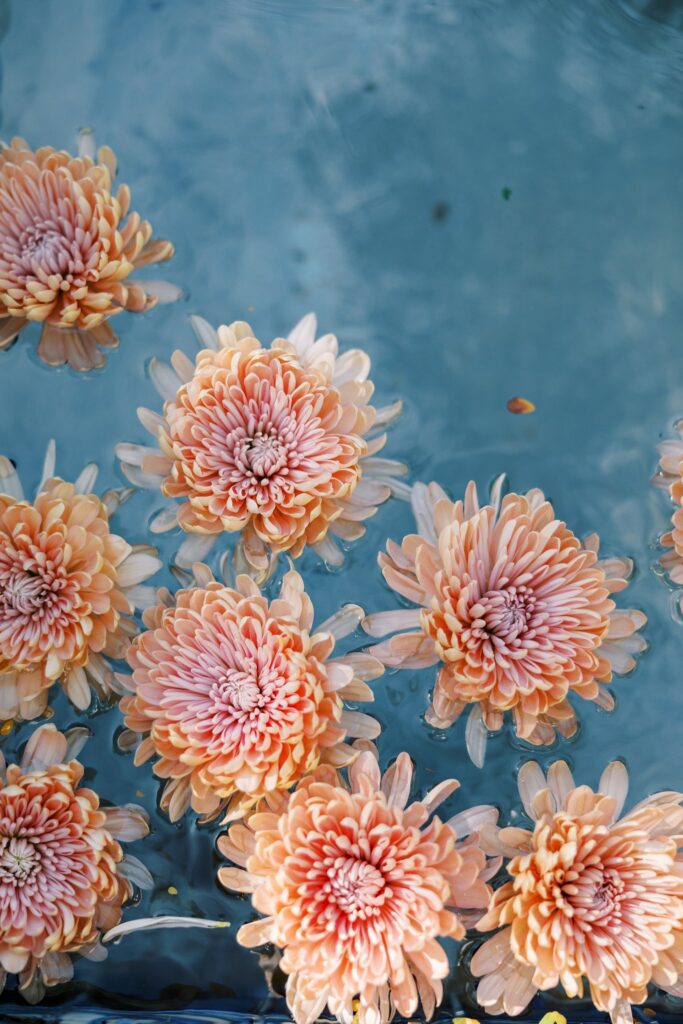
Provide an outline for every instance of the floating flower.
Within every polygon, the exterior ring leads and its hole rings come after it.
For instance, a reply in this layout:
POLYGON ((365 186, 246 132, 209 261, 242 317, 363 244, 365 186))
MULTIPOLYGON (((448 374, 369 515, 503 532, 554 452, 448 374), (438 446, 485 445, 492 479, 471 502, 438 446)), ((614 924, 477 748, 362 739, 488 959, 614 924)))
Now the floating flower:
POLYGON ((536 745, 551 743, 557 731, 568 737, 576 731, 576 715, 567 698, 570 691, 611 710, 614 700, 603 684, 635 667, 634 655, 646 646, 638 631, 647 619, 641 611, 616 608, 609 595, 624 588, 633 566, 627 558, 598 559, 598 538, 594 535, 581 542, 554 514, 553 508, 538 489, 525 495, 509 494, 500 502, 501 478, 492 492, 492 504, 480 508, 475 484, 468 485, 465 500, 452 503, 438 484, 415 484, 412 499, 419 533, 405 537, 400 546, 390 540, 379 560, 386 581, 402 596, 419 607, 370 615, 363 625, 373 637, 402 631, 371 649, 387 666, 417 668, 441 664, 427 721, 440 729, 451 725, 467 705, 472 705, 467 728, 467 746, 474 763, 483 764, 487 730, 500 730, 505 712, 512 710, 517 736, 536 745))
POLYGON ((74 484, 55 477, 55 445, 49 442, 41 479, 34 501, 25 500, 21 484, 11 461, 0 455, 0 720, 37 718, 45 710, 51 685, 59 679, 72 703, 84 710, 91 701, 91 686, 102 698, 112 694, 113 673, 108 660, 124 657, 136 625, 132 617, 136 606, 155 593, 139 584, 162 566, 153 547, 132 546, 109 530, 109 516, 121 501, 122 493, 111 491, 101 499, 92 493, 98 471, 94 465, 87 466, 74 484))
POLYGON ((683 419, 677 426, 679 439, 670 439, 663 442, 657 447, 660 454, 659 472, 653 480, 654 485, 666 488, 676 508, 672 516, 672 529, 660 536, 660 543, 669 550, 660 558, 660 563, 673 582, 683 585, 683 419))
POLYGON ((206 566, 195 566, 199 586, 179 591, 174 597, 160 590, 160 603, 143 614, 147 630, 135 639, 127 655, 133 676, 119 676, 120 683, 132 693, 120 702, 129 732, 122 737, 124 748, 144 736, 136 752, 137 765, 157 754, 154 772, 166 781, 160 803, 175 821, 190 807, 209 818, 226 809, 227 821, 239 817, 267 793, 288 788, 321 762, 343 766, 357 753, 343 741, 347 735, 372 738, 379 734, 379 724, 365 714, 344 709, 342 697, 357 701, 373 701, 373 694, 364 681, 383 674, 381 663, 368 655, 351 654, 330 659, 337 640, 354 630, 364 613, 358 606, 348 605, 312 633, 313 608, 300 576, 292 570, 285 575, 278 598, 269 604, 251 577, 239 575, 234 588, 215 581, 206 566))
POLYGON ((159 301, 171 301, 179 296, 179 290, 164 282, 128 280, 133 270, 171 258, 174 249, 170 242, 151 239, 152 227, 135 212, 129 214, 130 189, 122 184, 114 197, 111 193, 117 159, 108 147, 101 148, 95 156, 92 133, 81 133, 78 157, 44 146, 34 152, 23 139, 17 138, 0 150, 0 349, 10 344, 31 320, 44 324, 37 354, 49 365, 67 364, 80 372, 105 364, 102 348, 113 348, 119 342, 109 323, 109 318, 125 309, 136 312, 145 311, 159 301))
POLYGON ((270 795, 242 822, 218 839, 219 850, 241 868, 221 868, 218 878, 227 889, 251 893, 254 907, 268 917, 242 926, 237 940, 247 948, 272 943, 284 951, 278 967, 287 975, 287 1002, 297 1024, 314 1024, 326 1005, 342 1022, 352 1021, 356 996, 359 1024, 386 1024, 395 1011, 409 1018, 421 1002, 424 1015, 429 1018, 442 997, 442 982, 450 968, 438 937, 464 937, 465 925, 475 923, 491 898, 487 882, 500 862, 488 863, 478 844, 477 828, 496 821, 497 812, 491 807, 472 808, 445 824, 431 814, 459 785, 453 780, 442 782, 419 802, 408 804, 412 772, 411 760, 403 753, 381 780, 375 749, 368 743, 348 770, 349 786, 331 766, 322 766, 301 781, 293 794, 270 795))
POLYGON ((506 869, 511 879, 495 892, 489 912, 478 924, 479 930, 502 929, 484 943, 472 959, 472 973, 480 978, 477 1000, 492 1013, 521 1014, 537 991, 562 986, 569 997, 582 996, 584 977, 596 1008, 609 1013, 614 1024, 632 1024, 631 1005, 644 1002, 650 981, 676 996, 683 996, 683 793, 659 792, 647 798, 620 819, 628 788, 628 773, 621 762, 612 762, 603 774, 596 792, 586 785, 576 787, 568 766, 560 760, 550 767, 547 777, 535 762, 526 763, 519 773, 519 789, 526 812, 534 823, 533 832, 519 827, 498 829, 489 823, 482 832, 482 845, 489 851, 511 857, 506 869))
POLYGON ((165 403, 163 417, 143 408, 138 412, 142 423, 157 441, 158 449, 123 443, 117 449, 125 475, 137 486, 160 488, 166 496, 182 499, 179 506, 164 509, 151 526, 157 532, 179 525, 191 534, 179 548, 177 563, 186 567, 205 557, 220 533, 242 531, 236 554, 236 565, 263 580, 272 569, 272 556, 284 551, 296 558, 308 544, 330 565, 340 565, 344 558, 335 538, 350 542, 364 535, 364 523, 391 494, 408 490, 394 478, 405 471, 403 464, 376 456, 387 440, 383 428, 400 413, 400 403, 376 411, 369 403, 374 387, 368 379, 370 360, 362 350, 351 350, 338 357, 337 339, 331 334, 315 340, 316 318, 309 313, 286 339, 276 338, 268 349, 253 337, 250 326, 240 322, 214 330, 201 318, 192 318, 202 349, 193 364, 181 351, 172 356, 173 369, 153 359, 151 376, 165 403))
POLYGON ((19 988, 27 1002, 36 1003, 44 996, 45 988, 70 980, 74 973, 70 954, 79 953, 98 962, 107 955, 100 941, 101 933, 118 924, 124 903, 133 894, 133 882, 147 889, 152 883, 148 870, 135 858, 123 852, 119 842, 141 838, 150 831, 145 810, 136 806, 101 807, 98 796, 90 789, 78 788, 85 769, 75 758, 88 731, 79 728, 64 736, 51 725, 45 725, 32 732, 20 764, 1 765, 0 812, 0 984, 4 987, 7 974, 19 974, 19 988))

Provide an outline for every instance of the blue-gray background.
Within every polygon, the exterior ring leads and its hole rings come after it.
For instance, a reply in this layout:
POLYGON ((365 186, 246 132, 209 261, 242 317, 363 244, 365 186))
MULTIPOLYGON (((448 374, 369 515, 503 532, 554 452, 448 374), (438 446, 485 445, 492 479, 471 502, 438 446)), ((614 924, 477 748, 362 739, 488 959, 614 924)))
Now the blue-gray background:
MULTIPOLYGON (((408 411, 391 436, 388 454, 408 460, 414 478, 437 479, 457 495, 472 476, 483 486, 504 470, 515 489, 541 486, 576 533, 599 531, 607 553, 629 553, 639 568, 626 600, 647 610, 650 648, 635 674, 614 686, 619 706, 611 717, 583 704, 579 740, 542 754, 545 762, 562 753, 590 783, 609 758, 624 757, 633 773, 632 797, 681 784, 682 630, 671 619, 668 589, 649 569, 670 511, 665 496, 649 487, 657 441, 683 412, 683 205, 681 201, 683 39, 679 4, 608 0, 364 0, 11 0, 0 9, 9 17, 0 49, 2 135, 70 149, 82 125, 115 149, 136 208, 176 245, 176 257, 160 273, 184 287, 185 300, 147 315, 116 318, 121 344, 103 371, 85 378, 48 369, 36 360, 33 327, 0 360, 0 450, 15 459, 26 482, 36 484, 46 440, 58 438, 60 473, 72 477, 89 458, 99 461, 105 485, 117 483, 114 442, 144 439, 134 408, 158 403, 145 369, 150 356, 194 349, 186 316, 197 311, 213 322, 248 319, 263 340, 284 332, 309 308, 345 344, 367 348, 380 401, 404 397, 408 411), (535 415, 514 417, 505 402, 519 393, 537 404, 535 415)), ((106 965, 77 964, 77 981, 62 999, 122 1007, 202 1005, 249 1011, 272 1009, 255 956, 238 948, 230 931, 140 935, 114 948, 106 965)), ((516 803, 515 770, 526 754, 507 732, 491 742, 485 772, 472 769, 464 755, 463 723, 437 737, 421 721, 433 672, 390 674, 375 685, 385 761, 406 747, 419 764, 419 786, 455 774, 464 785, 451 807, 493 800, 507 817, 516 803)), ((155 814, 153 836, 134 850, 154 869, 159 889, 129 913, 193 913, 239 921, 249 915, 249 904, 221 893, 215 881, 214 829, 199 831, 190 818, 173 828, 155 814)), ((399 538, 412 527, 408 508, 396 502, 380 511, 342 574, 331 577, 309 559, 302 566, 321 619, 344 600, 361 600, 369 611, 392 605, 373 560, 388 534, 399 538)), ((154 811, 157 786, 149 768, 138 770, 112 747, 119 714, 114 710, 88 720, 97 737, 82 754, 103 797, 142 801, 154 811)), ((160 497, 143 493, 127 504, 116 524, 131 541, 141 541, 160 497)), ((450 981, 446 1006, 457 1011, 465 984, 458 977, 450 981)), ((53 703, 60 726, 78 718, 61 697, 53 703)), ((25 726, 8 743, 10 752, 27 737, 25 726)))

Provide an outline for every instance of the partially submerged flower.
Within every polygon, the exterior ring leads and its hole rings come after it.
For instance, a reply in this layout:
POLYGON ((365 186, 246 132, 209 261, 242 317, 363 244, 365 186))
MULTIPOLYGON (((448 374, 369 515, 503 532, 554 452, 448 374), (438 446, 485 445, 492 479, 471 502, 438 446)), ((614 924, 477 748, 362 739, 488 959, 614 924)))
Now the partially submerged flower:
POLYGON ((145 312, 158 301, 171 301, 179 296, 179 290, 165 282, 129 280, 132 271, 171 258, 174 249, 170 242, 152 239, 152 226, 130 210, 130 189, 122 184, 113 196, 112 187, 117 162, 111 149, 103 146, 96 155, 91 133, 85 131, 79 139, 79 156, 45 146, 34 152, 23 139, 16 138, 0 149, 0 349, 12 343, 31 320, 43 324, 38 354, 49 366, 67 363, 79 372, 104 365, 103 351, 119 343, 108 319, 124 310, 145 312))
POLYGON ((37 718, 45 710, 51 685, 59 680, 70 699, 80 710, 89 707, 92 687, 104 699, 112 693, 113 672, 108 660, 122 658, 137 627, 132 617, 136 607, 153 597, 153 590, 139 585, 162 566, 153 547, 129 545, 124 539, 110 532, 109 518, 120 502, 123 493, 111 491, 101 499, 92 493, 97 474, 96 466, 88 464, 74 484, 55 477, 55 445, 50 441, 41 478, 34 500, 26 499, 15 468, 8 458, 0 455, 0 720, 37 718))
POLYGON ((669 550, 660 558, 660 564, 674 583, 683 584, 683 420, 677 425, 679 437, 662 442, 657 448, 660 454, 659 471, 653 481, 654 485, 666 488, 675 507, 672 517, 672 529, 660 536, 660 543, 669 550))
POLYGON ((247 948, 272 943, 284 951, 278 967, 287 975, 287 1002, 297 1024, 314 1024, 328 1004, 329 1011, 348 1024, 354 1016, 354 998, 360 1024, 385 1024, 396 1012, 410 1018, 420 1005, 428 1019, 442 999, 442 982, 450 967, 439 937, 463 938, 466 926, 476 923, 490 899, 489 881, 500 861, 488 862, 478 843, 477 829, 498 817, 494 808, 481 806, 461 813, 445 824, 431 813, 458 787, 454 780, 442 782, 417 802, 409 804, 412 764, 404 753, 382 778, 373 745, 360 743, 363 752, 348 769, 348 783, 331 766, 322 766, 299 783, 293 794, 273 794, 217 841, 220 851, 240 868, 221 868, 218 878, 227 889, 252 894, 252 905, 267 917, 242 926, 237 940, 247 948))
POLYGON ((505 712, 511 711, 517 736, 533 744, 549 744, 557 732, 570 737, 576 730, 576 714, 567 698, 571 692, 611 710, 614 700, 603 684, 635 667, 634 655, 647 646, 638 631, 647 620, 641 611, 617 608, 609 595, 625 588, 633 566, 627 558, 598 559, 598 539, 595 534, 581 542, 555 515, 551 505, 538 490, 501 497, 502 477, 493 489, 491 503, 481 508, 474 483, 469 484, 464 501, 452 502, 437 484, 416 484, 413 489, 413 505, 419 533, 405 537, 400 546, 390 540, 378 560, 389 587, 418 607, 369 615, 363 626, 373 636, 395 635, 370 649, 387 666, 415 669, 440 664, 427 721, 439 728, 449 727, 469 704, 471 708, 466 735, 471 758, 482 765, 487 731, 501 729, 505 712))
POLYGON ((351 761, 356 753, 344 741, 346 736, 372 738, 379 734, 379 724, 367 715, 344 709, 343 699, 371 701, 374 696, 365 681, 382 675, 382 664, 367 654, 332 655, 336 641, 354 630, 364 613, 358 606, 348 605, 312 632, 313 608, 297 572, 286 573, 278 597, 269 603, 250 576, 240 575, 232 588, 214 580, 206 566, 195 566, 198 586, 177 592, 159 591, 159 604, 143 613, 147 630, 135 639, 127 655, 133 675, 117 677, 130 694, 120 702, 129 732, 120 740, 125 748, 142 738, 136 752, 136 764, 158 755, 154 773, 166 780, 160 804, 175 821, 190 807, 209 819, 225 809, 227 821, 239 817, 267 793, 288 788, 321 762, 339 766, 351 761))
POLYGON ((178 551, 177 564, 186 567, 205 557, 221 533, 242 532, 236 552, 237 568, 265 579, 280 551, 296 557, 309 545, 330 565, 340 565, 344 556, 336 540, 352 541, 364 535, 364 523, 391 494, 407 490, 395 477, 405 472, 404 465, 378 456, 386 441, 385 427, 400 413, 400 403, 377 410, 369 404, 374 388, 368 377, 371 361, 362 350, 350 350, 339 356, 337 340, 331 333, 315 340, 316 318, 309 313, 286 339, 276 338, 268 348, 254 338, 250 326, 240 321, 214 331, 203 319, 192 318, 202 349, 193 362, 180 351, 173 354, 172 368, 153 359, 151 376, 165 403, 162 417, 144 408, 138 411, 143 426, 152 434, 158 447, 120 444, 117 450, 125 475, 137 486, 159 488, 166 496, 180 499, 181 504, 164 510, 151 525, 158 532, 179 525, 190 534, 178 551))
POLYGON ((522 1014, 537 991, 562 986, 568 997, 582 996, 584 978, 596 1008, 609 1013, 614 1024, 632 1024, 631 1004, 643 1003, 650 982, 672 994, 683 997, 683 793, 659 792, 641 802, 621 818, 629 778, 622 762, 612 762, 603 773, 596 791, 585 785, 576 787, 567 764, 561 760, 551 766, 546 777, 535 761, 526 763, 519 773, 519 789, 526 812, 533 821, 533 829, 485 827, 481 843, 488 850, 511 858, 506 869, 511 879, 495 892, 488 914, 477 924, 480 931, 502 928, 477 951, 471 962, 472 973, 480 979, 476 999, 492 1013, 522 1014))
POLYGON ((8 974, 19 974, 19 991, 31 1004, 40 1001, 47 987, 69 981, 73 975, 72 954, 79 953, 92 960, 101 961, 107 954, 100 941, 101 934, 119 923, 123 904, 132 896, 134 883, 147 889, 153 883, 148 871, 137 859, 123 852, 120 842, 141 838, 150 831, 146 811, 133 805, 102 807, 95 792, 79 787, 85 769, 75 758, 88 731, 79 728, 63 736, 53 725, 43 725, 32 733, 20 763, 6 766, 0 753, 0 991, 8 974))

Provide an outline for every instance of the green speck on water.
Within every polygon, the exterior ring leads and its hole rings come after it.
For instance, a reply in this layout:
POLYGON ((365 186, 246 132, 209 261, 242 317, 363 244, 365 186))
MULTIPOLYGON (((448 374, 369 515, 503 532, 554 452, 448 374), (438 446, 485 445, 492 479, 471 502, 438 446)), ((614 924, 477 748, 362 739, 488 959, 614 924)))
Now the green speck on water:
POLYGON ((507 186, 502 188, 501 193, 502 198, 506 201, 508 201, 512 194, 511 188, 507 186))

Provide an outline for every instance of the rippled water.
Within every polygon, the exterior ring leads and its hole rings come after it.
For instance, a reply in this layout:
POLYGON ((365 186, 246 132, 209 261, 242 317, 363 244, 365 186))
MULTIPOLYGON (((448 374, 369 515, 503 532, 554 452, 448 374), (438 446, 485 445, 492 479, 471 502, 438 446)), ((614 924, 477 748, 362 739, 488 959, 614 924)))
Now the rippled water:
MULTIPOLYGON (((414 478, 437 479, 457 495, 472 476, 483 486, 504 470, 515 490, 541 486, 576 533, 600 532, 606 552, 633 555, 638 568, 629 603, 647 610, 650 648, 635 674, 614 686, 619 706, 611 717, 582 705, 580 738, 541 754, 541 761, 567 755, 581 778, 595 783, 606 760, 624 756, 633 775, 632 798, 682 784, 683 630, 671 620, 668 588, 650 570, 670 509, 648 482, 656 463, 655 445, 683 412, 683 134, 683 4, 669 0, 384 0, 134 0, 16 0, 0 7, 9 20, 0 48, 2 133, 67 148, 84 124, 115 149, 136 206, 178 250, 165 275, 185 288, 185 301, 141 317, 118 317, 121 345, 104 370, 85 379, 38 364, 32 331, 0 359, 0 449, 16 460, 25 481, 36 483, 47 438, 58 438, 60 472, 74 476, 87 459, 99 461, 105 486, 118 483, 113 451, 116 440, 145 440, 135 414, 137 404, 157 404, 145 364, 181 345, 193 351, 187 315, 197 311, 214 322, 248 319, 264 340, 284 332, 309 308, 346 344, 368 349, 381 402, 404 396, 408 411, 393 433, 389 454, 409 461, 414 478), (536 414, 514 417, 505 408, 513 394, 533 400, 536 414)), ((175 913, 226 917, 236 926, 225 931, 141 934, 113 948, 105 966, 78 961, 76 981, 46 1000, 57 1020, 63 1008, 126 1009, 140 1022, 154 1009, 200 1008, 257 1014, 281 1012, 284 1004, 268 995, 255 955, 238 949, 233 931, 250 913, 249 903, 221 892, 215 880, 215 827, 199 829, 190 818, 174 827, 154 812, 154 834, 135 849, 155 874, 158 889, 128 914, 175 913)), ((490 742, 485 772, 473 768, 464 757, 464 724, 437 735, 421 720, 434 672, 389 674, 375 685, 384 761, 406 747, 418 762, 418 786, 455 774, 464 785, 450 806, 495 801, 506 818, 516 805, 515 771, 528 752, 506 732, 490 742)), ((342 573, 331 577, 310 558, 301 564, 321 620, 341 601, 360 599, 369 611, 390 606, 373 557, 388 535, 399 538, 412 527, 408 507, 396 503, 381 510, 342 573)), ((112 746, 119 719, 116 710, 88 716, 94 737, 82 756, 100 793, 112 800, 138 800, 154 811, 158 786, 149 768, 138 770, 112 746)), ((130 540, 142 541, 159 496, 140 493, 123 508, 117 523, 130 540)), ((442 1016, 473 1007, 462 974, 451 977, 442 1016)), ((67 726, 78 718, 62 697, 54 701, 56 721, 67 726)), ((683 1020, 681 1006, 658 1004, 671 1021, 683 1020)), ((26 726, 6 742, 10 753, 26 738, 26 726)), ((575 1020, 598 1020, 585 1006, 572 1011, 575 1020)), ((14 995, 7 992, 0 1018, 9 1020, 14 995)))

